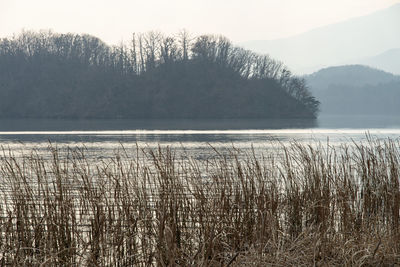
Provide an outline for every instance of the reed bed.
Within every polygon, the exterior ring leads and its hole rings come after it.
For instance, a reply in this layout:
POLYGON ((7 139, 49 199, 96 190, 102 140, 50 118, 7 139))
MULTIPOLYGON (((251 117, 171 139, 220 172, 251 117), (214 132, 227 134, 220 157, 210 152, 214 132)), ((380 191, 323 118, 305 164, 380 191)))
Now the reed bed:
POLYGON ((215 156, 208 160, 197 160, 179 155, 167 147, 156 150, 137 148, 136 152, 122 150, 112 158, 95 161, 87 159, 85 148, 60 150, 50 145, 46 159, 32 151, 16 159, 10 151, 4 151, 0 161, 1 190, 0 215, 0 266, 248 266, 324 266, 329 265, 352 266, 400 265, 400 186, 400 144, 394 140, 370 140, 366 143, 349 146, 309 145, 293 144, 280 147, 279 151, 267 151, 261 156, 233 149, 223 153, 215 152, 215 156))

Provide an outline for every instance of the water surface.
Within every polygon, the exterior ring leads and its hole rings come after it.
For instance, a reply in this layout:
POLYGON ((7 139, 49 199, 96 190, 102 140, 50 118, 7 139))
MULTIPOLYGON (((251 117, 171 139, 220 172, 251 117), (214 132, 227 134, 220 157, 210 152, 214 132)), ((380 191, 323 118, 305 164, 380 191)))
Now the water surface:
POLYGON ((270 119, 262 120, 28 120, 0 120, 0 145, 5 149, 18 154, 34 149, 45 152, 50 145, 60 147, 85 147, 91 156, 100 158, 112 156, 123 147, 128 151, 134 151, 137 146, 141 147, 156 148, 160 146, 168 146, 173 148, 177 151, 182 151, 196 158, 205 158, 209 155, 215 153, 214 149, 225 150, 233 147, 243 150, 253 149, 258 153, 267 153, 272 148, 292 142, 307 144, 315 144, 320 143, 335 146, 357 142, 365 142, 368 135, 374 138, 381 139, 389 138, 396 139, 400 138, 400 118, 394 117, 380 117, 362 116, 352 117, 327 116, 314 120, 303 120, 299 119, 275 120, 270 119))

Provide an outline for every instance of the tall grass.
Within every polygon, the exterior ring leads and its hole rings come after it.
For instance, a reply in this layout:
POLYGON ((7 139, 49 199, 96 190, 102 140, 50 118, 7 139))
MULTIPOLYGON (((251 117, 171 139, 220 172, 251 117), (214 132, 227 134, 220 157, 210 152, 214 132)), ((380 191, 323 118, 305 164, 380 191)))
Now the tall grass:
POLYGON ((10 151, 4 151, 0 161, 1 189, 0 216, 0 266, 21 266, 206 266, 271 265, 275 266, 300 265, 337 265, 348 266, 400 264, 400 186, 400 144, 393 140, 371 140, 365 144, 356 144, 352 147, 308 146, 294 143, 288 146, 282 146, 278 153, 266 150, 263 156, 233 150, 229 153, 218 154, 210 160, 198 160, 177 156, 172 149, 162 148, 157 150, 139 149, 130 152, 123 150, 110 159, 94 162, 85 157, 85 149, 69 149, 62 154, 54 147, 49 148, 50 161, 32 151, 26 156, 15 158, 10 151))

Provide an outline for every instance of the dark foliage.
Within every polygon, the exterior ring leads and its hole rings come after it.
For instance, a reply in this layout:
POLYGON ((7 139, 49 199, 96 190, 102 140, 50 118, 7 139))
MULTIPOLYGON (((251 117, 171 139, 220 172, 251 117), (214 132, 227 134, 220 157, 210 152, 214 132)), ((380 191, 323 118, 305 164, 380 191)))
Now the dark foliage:
POLYGON ((311 118, 316 116, 319 103, 309 92, 304 80, 293 76, 281 63, 271 59, 234 46, 226 38, 218 36, 202 36, 192 39, 187 32, 182 32, 173 37, 168 37, 156 32, 134 35, 129 45, 123 44, 111 47, 95 37, 87 35, 69 34, 59 34, 51 32, 23 32, 17 36, 0 40, 0 116, 15 118, 25 117, 46 118, 263 118, 296 117, 311 118))

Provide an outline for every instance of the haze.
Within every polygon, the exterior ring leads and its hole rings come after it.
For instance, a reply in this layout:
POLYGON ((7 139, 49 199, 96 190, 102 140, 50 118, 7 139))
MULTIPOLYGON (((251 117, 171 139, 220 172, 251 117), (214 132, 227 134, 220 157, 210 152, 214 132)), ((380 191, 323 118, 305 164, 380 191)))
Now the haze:
POLYGON ((354 17, 361 16, 400 2, 393 0, 321 0, 284 0, 280 1, 272 0, 262 1, 258 0, 244 1, 235 0, 225 1, 205 0, 201 1, 175 0, 166 1, 162 0, 130 1, 118 0, 114 1, 96 0, 80 1, 76 0, 66 1, 42 0, 33 1, 29 0, 0 0, 0 37, 6 37, 25 29, 29 30, 50 29, 59 32, 72 32, 93 34, 112 44, 118 43, 129 38, 132 32, 142 32, 152 30, 158 30, 168 33, 174 33, 184 28, 195 34, 206 33, 212 33, 223 34, 235 42, 242 42, 250 40, 264 40, 281 38, 295 35, 317 27, 334 23, 354 17))

